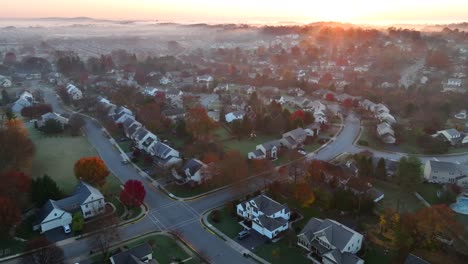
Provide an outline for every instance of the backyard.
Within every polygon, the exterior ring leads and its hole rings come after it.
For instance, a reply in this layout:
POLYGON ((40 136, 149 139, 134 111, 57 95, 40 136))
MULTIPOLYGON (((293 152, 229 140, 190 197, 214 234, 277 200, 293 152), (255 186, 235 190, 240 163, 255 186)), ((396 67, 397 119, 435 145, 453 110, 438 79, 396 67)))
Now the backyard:
POLYGON ((260 135, 253 139, 247 138, 241 140, 233 139, 222 142, 226 151, 233 150, 238 150, 243 156, 247 157, 247 154, 255 150, 256 146, 267 142, 272 140, 279 139, 280 136, 275 137, 275 136, 260 135))
MULTIPOLYGON (((36 148, 36 152, 32 163, 31 172, 32 177, 40 177, 46 174, 54 179, 65 194, 71 194, 77 182, 73 171, 73 167, 76 161, 83 157, 96 156, 97 153, 84 137, 74 137, 64 134, 53 136, 47 136, 36 130, 31 122, 25 125, 36 148)), ((107 179, 106 187, 103 188, 110 193, 119 191, 121 183, 116 177, 111 174, 107 179)))
POLYGON ((413 212, 417 210, 422 208, 423 206, 422 202, 419 201, 413 193, 401 193, 400 188, 396 185, 392 183, 379 180, 375 180, 374 185, 378 190, 382 191, 385 195, 385 197, 378 205, 383 208, 390 208, 397 209, 399 199, 400 200, 399 205, 401 212, 413 212))

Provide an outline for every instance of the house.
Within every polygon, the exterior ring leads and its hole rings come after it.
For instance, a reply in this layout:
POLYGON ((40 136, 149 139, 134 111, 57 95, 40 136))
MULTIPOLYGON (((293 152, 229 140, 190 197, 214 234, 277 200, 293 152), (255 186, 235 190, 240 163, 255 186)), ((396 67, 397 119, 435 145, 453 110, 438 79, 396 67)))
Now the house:
POLYGON ((311 218, 298 236, 298 245, 309 251, 308 257, 314 263, 341 264, 363 264, 364 260, 355 255, 361 248, 363 240, 363 235, 336 221, 329 219, 325 219, 311 218))
POLYGON ((386 106, 383 104, 379 103, 379 104, 374 105, 372 109, 372 110, 376 116, 379 115, 385 114, 389 114, 390 112, 390 111, 387 106, 386 106))
POLYGON ((364 100, 360 102, 359 101, 359 106, 366 110, 370 111, 374 111, 374 107, 377 105, 371 101, 367 99, 366 99, 364 100))
POLYGON ((376 115, 376 117, 379 121, 384 122, 385 122, 391 125, 396 123, 396 120, 394 116, 389 113, 385 113, 386 112, 376 115))
POLYGON ((14 102, 11 108, 13 112, 17 113, 21 112, 21 111, 24 107, 28 107, 33 105, 34 104, 34 100, 33 96, 30 92, 26 91, 25 91, 23 92, 22 92, 18 99, 14 102))
POLYGON ((430 264, 430 263, 417 256, 413 254, 409 254, 407 258, 405 260, 404 264, 430 264))
POLYGON ((156 96, 156 94, 160 91, 156 88, 146 88, 143 92, 142 91, 143 95, 152 97, 156 96))
POLYGON ((283 205, 275 201, 267 196, 262 194, 246 202, 240 203, 236 206, 237 215, 243 218, 247 221, 252 221, 252 228, 262 235, 272 239, 277 236, 282 232, 289 228, 290 211, 287 205, 283 205))
POLYGON ((113 118, 115 123, 117 124, 121 124, 128 119, 130 119, 134 120, 135 118, 134 116, 129 114, 125 112, 121 112, 121 113, 113 115, 112 118, 113 118))
POLYGON ((455 163, 441 161, 429 160, 425 163, 424 172, 424 179, 429 182, 433 183, 446 184, 455 184, 465 188, 468 187, 468 166, 455 163))
POLYGON ((461 111, 453 117, 455 117, 457 119, 463 120, 467 119, 467 111, 465 110, 463 110, 461 111))
POLYGON ((162 86, 170 84, 172 82, 168 77, 164 76, 160 79, 160 82, 159 80, 160 85, 164 85, 162 86))
POLYGON ((141 264, 145 263, 154 264, 159 263, 152 257, 153 250, 150 244, 144 243, 127 250, 125 250, 110 257, 109 259, 112 264, 141 264))
POLYGON ((273 140, 256 146, 256 150, 248 153, 248 158, 251 159, 277 159, 278 155, 278 151, 281 144, 280 140, 273 140))
POLYGON ((60 115, 61 114, 53 113, 49 112, 41 116, 41 117, 37 122, 37 126, 40 127, 44 126, 47 120, 53 119, 60 123, 62 126, 62 128, 68 125, 69 119, 60 115))
POLYGON ((458 130, 452 128, 445 130, 437 131, 437 133, 432 136, 435 137, 439 137, 448 142, 453 146, 463 142, 460 142, 464 140, 464 136, 463 138, 462 135, 458 130))
POLYGON ((450 78, 445 82, 443 83, 442 92, 453 92, 464 93, 468 90, 465 89, 463 80, 459 78, 450 78))
POLYGON ((320 133, 321 128, 321 124, 316 122, 309 125, 305 128, 308 133, 311 133, 307 135, 309 136, 318 136, 320 133))
POLYGON ((123 106, 120 106, 115 109, 113 114, 111 115, 121 115, 119 114, 125 113, 129 115, 134 116, 133 112, 129 109, 128 108, 123 106))
POLYGON ((384 123, 379 124, 377 127, 377 132, 382 141, 387 144, 393 144, 396 142, 395 135, 393 130, 389 124, 384 122, 384 123))
POLYGON ((244 117, 246 113, 243 111, 240 110, 238 111, 231 112, 225 115, 225 119, 227 123, 230 123, 236 120, 243 120, 244 117))
POLYGON ((0 75, 0 87, 4 88, 8 88, 12 86, 12 82, 11 79, 4 76, 0 75))
POLYGON ((127 118, 122 124, 126 138, 133 139, 135 134, 143 125, 139 122, 133 119, 127 118))
POLYGON ((270 99, 270 102, 274 102, 273 101, 280 104, 284 104, 286 102, 284 97, 280 95, 274 95, 276 96, 272 96, 274 97, 270 99))
POLYGON ((66 198, 57 201, 49 200, 39 211, 37 224, 34 226, 34 230, 40 230, 42 233, 55 228, 71 224, 73 214, 77 212, 81 212, 84 218, 87 219, 95 216, 104 213, 105 209, 105 202, 104 197, 99 190, 84 182, 82 181, 76 186, 72 195, 66 198))
POLYGON ((101 97, 99 98, 98 99, 98 107, 102 107, 100 108, 108 115, 112 115, 114 114, 117 107, 116 105, 111 103, 108 99, 101 97))
POLYGON ((306 130, 302 128, 298 128, 287 132, 282 135, 281 144, 289 149, 295 149, 304 144, 308 135, 313 132, 306 130))
POLYGON ((210 87, 214 80, 214 78, 212 76, 208 75, 201 75, 203 76, 198 76, 196 79, 197 84, 204 86, 206 86, 208 88, 210 87))
POLYGON ((160 166, 164 167, 168 167, 179 164, 183 161, 180 159, 180 155, 178 151, 159 141, 158 141, 154 144, 153 144, 149 150, 150 155, 151 155, 155 158, 155 162, 159 164, 160 166))
POLYGON ((150 153, 150 149, 153 144, 158 140, 157 136, 152 133, 142 126, 140 129, 138 129, 134 136, 135 145, 138 149, 143 150, 148 153, 150 153))
POLYGON ((185 175, 185 180, 188 182, 192 181, 198 183, 198 184, 203 182, 203 181, 207 180, 204 176, 203 169, 206 168, 206 164, 197 159, 191 159, 185 163, 182 169, 185 175))
POLYGON ((83 94, 81 90, 76 87, 76 86, 72 84, 68 84, 66 87, 66 90, 72 100, 79 100, 83 98, 83 94))

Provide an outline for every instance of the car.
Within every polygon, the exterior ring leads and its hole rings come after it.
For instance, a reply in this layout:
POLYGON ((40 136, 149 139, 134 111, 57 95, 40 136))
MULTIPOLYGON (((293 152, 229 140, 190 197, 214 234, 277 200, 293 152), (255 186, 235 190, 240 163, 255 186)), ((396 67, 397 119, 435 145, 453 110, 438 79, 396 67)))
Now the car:
POLYGON ((303 150, 298 150, 297 152, 303 155, 307 155, 307 152, 303 150))
POLYGON ((240 232, 239 233, 237 237, 240 241, 241 240, 250 235, 250 234, 249 230, 244 230, 240 232))
POLYGON ((70 225, 64 225, 63 227, 64 233, 68 234, 72 232, 71 231, 70 225))

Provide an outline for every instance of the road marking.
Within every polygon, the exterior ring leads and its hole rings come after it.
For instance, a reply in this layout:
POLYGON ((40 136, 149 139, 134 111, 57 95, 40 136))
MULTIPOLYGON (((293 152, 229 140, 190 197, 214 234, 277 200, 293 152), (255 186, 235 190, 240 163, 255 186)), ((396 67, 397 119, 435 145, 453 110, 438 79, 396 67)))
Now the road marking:
POLYGON ((181 203, 183 206, 185 208, 190 212, 196 217, 200 217, 200 213, 199 213, 185 202, 181 202, 181 203))
POLYGON ((165 225, 154 215, 155 212, 154 211, 150 211, 148 215, 149 215, 149 217, 154 224, 159 228, 161 229, 159 230, 165 230, 167 229, 165 225))
POLYGON ((191 218, 178 223, 168 227, 168 230, 171 230, 183 227, 187 225, 191 224, 195 222, 198 222, 199 218, 197 217, 193 217, 195 218, 191 218))

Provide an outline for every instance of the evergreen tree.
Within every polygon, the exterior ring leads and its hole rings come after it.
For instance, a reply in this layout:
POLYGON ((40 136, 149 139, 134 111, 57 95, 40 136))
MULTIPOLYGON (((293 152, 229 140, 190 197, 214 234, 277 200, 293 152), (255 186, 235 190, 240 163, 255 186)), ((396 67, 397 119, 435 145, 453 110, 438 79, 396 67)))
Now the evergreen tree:
POLYGON ((380 179, 385 179, 387 174, 386 167, 385 159, 383 158, 381 158, 378 162, 378 163, 375 170, 375 176, 380 179))
POLYGON ((56 182, 49 176, 45 174, 44 176, 32 180, 31 187, 31 199, 35 202, 37 206, 42 206, 46 201, 50 199, 57 200, 62 198, 63 196, 62 192, 59 188, 56 182))

